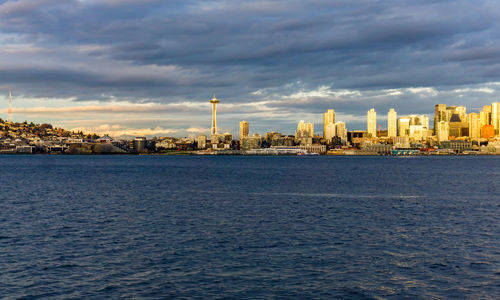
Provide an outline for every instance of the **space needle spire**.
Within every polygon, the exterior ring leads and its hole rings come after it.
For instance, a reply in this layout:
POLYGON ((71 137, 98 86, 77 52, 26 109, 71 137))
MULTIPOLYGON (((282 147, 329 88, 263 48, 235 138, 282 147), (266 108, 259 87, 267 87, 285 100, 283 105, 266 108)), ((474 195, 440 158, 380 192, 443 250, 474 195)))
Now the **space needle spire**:
POLYGON ((8 117, 8 122, 12 122, 12 94, 10 86, 9 89, 9 100, 8 117))
POLYGON ((214 93, 212 100, 211 98, 210 102, 212 105, 212 122, 211 131, 211 135, 216 135, 217 133, 216 113, 217 104, 219 103, 219 101, 215 96, 215 94, 214 93))

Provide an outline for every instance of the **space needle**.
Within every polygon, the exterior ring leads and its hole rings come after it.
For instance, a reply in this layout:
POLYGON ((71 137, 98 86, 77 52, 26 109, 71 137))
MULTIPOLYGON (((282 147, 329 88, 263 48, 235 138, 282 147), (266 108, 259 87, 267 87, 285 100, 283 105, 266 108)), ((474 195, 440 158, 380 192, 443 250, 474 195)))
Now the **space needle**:
POLYGON ((219 100, 215 97, 215 93, 213 97, 210 101, 210 102, 212 105, 212 122, 211 131, 211 135, 216 135, 217 133, 216 113, 217 104, 219 103, 219 100))

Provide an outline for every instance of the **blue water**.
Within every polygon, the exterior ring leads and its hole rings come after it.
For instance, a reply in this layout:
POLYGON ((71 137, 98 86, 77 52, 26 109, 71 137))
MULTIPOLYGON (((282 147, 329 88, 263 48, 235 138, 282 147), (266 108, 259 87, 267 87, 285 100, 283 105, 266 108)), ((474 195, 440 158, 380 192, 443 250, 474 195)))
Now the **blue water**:
POLYGON ((0 296, 7 298, 152 298, 330 298, 357 299, 500 298, 500 157, 236 157, 96 156, 0 156, 0 296))

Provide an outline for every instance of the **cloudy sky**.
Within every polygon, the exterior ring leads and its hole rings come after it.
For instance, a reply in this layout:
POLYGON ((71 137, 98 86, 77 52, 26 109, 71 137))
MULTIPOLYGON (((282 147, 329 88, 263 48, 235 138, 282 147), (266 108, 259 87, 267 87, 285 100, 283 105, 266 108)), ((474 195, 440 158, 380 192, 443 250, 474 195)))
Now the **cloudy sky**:
POLYGON ((251 132, 278 131, 291 134, 300 119, 316 123, 316 132, 321 132, 322 112, 331 108, 336 110, 337 120, 346 121, 348 129, 365 129, 366 110, 375 107, 382 127, 386 127, 385 116, 391 106, 401 114, 432 114, 435 103, 466 105, 469 113, 500 98, 500 5, 498 1, 404 0, 365 1, 351 0, 268 1, 152 0, 0 0, 0 99, 4 104, 0 117, 6 118, 9 85, 14 91, 14 121, 48 122, 69 129, 80 129, 114 135, 183 136, 208 132, 210 125, 209 100, 214 92, 220 100, 218 119, 220 130, 237 133, 238 121, 249 120, 251 132))

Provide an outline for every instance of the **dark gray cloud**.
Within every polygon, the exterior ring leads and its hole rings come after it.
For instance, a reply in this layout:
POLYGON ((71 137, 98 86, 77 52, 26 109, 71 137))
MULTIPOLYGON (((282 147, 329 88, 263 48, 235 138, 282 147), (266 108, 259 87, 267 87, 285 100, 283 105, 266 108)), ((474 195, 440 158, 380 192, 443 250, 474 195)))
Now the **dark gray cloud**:
POLYGON ((455 102, 466 105, 493 102, 490 92, 459 97, 455 94, 432 96, 405 92, 397 97, 384 95, 384 90, 426 87, 449 91, 500 81, 500 30, 499 26, 500 4, 494 1, 407 1, 311 0, 248 1, 70 0, 19 0, 15 1, 0 1, 0 42, 8 47, 0 51, 1 81, 11 84, 26 97, 73 98, 77 100, 156 102, 205 101, 213 91, 231 103, 245 103, 253 101, 278 101, 272 106, 289 113, 318 113, 330 107, 347 115, 363 115, 371 106, 383 110, 391 106, 407 111, 431 113, 435 102, 455 102), (313 91, 324 85, 333 91, 346 90, 361 91, 359 95, 328 94, 320 97, 303 92, 304 102, 297 104, 288 97, 301 91, 313 91), (366 96, 377 91, 383 96, 377 97, 366 96))

